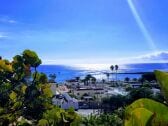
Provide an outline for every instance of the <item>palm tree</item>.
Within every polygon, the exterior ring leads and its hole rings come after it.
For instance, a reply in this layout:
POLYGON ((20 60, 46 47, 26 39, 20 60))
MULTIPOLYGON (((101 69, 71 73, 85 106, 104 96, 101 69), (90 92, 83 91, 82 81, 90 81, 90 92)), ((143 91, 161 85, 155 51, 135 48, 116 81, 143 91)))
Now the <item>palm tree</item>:
POLYGON ((85 86, 87 85, 86 80, 85 78, 80 81, 83 82, 85 86))
POLYGON ((80 77, 75 77, 75 79, 77 82, 77 88, 80 88, 80 77))
POLYGON ((130 79, 131 78, 127 77, 123 80, 128 83, 130 80, 130 79))
POLYGON ((114 69, 114 66, 112 64, 110 67, 111 71, 115 70, 114 69))
POLYGON ((85 79, 87 83, 87 87, 90 83, 90 80, 92 77, 93 76, 89 74, 87 75, 86 75, 85 79))
POLYGON ((91 79, 92 84, 96 84, 96 79, 97 78, 93 77, 91 79))
POLYGON ((80 78, 81 77, 75 77, 76 81, 79 82, 80 78))
MULTIPOLYGON (((111 64, 110 69, 112 72, 113 75, 114 68, 113 64, 112 66, 111 64)), ((112 80, 113 82, 113 79, 112 80)))
POLYGON ((119 66, 117 65, 115 65, 116 77, 116 84, 117 82, 117 72, 119 68, 119 66))

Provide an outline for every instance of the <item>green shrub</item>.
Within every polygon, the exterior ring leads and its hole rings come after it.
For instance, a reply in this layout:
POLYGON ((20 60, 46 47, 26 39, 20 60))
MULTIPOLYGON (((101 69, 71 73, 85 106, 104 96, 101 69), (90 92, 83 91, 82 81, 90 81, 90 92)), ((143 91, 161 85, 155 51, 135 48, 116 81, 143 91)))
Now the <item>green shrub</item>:
MULTIPOLYGON (((164 126, 168 125, 168 109, 167 105, 155 101, 150 99, 143 98, 134 102, 125 109, 125 126, 150 126, 164 126)), ((155 74, 158 81, 161 87, 161 89, 166 99, 168 100, 168 74, 164 72, 159 71, 155 71, 155 74)))

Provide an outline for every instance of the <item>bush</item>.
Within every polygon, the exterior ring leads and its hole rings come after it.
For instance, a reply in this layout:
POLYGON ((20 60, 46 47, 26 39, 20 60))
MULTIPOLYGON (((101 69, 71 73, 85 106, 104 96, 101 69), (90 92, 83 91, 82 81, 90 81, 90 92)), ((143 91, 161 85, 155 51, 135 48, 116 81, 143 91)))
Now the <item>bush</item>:
MULTIPOLYGON (((154 126, 164 126, 168 125, 168 108, 167 104, 160 103, 150 99, 143 98, 138 100, 137 100, 127 107, 126 106, 125 115, 125 126, 145 126, 149 126, 147 125, 154 126)), ((168 80, 168 74, 160 71, 155 71, 156 76, 159 83, 161 87, 161 89, 165 98, 168 102, 168 88, 167 84, 168 80)))

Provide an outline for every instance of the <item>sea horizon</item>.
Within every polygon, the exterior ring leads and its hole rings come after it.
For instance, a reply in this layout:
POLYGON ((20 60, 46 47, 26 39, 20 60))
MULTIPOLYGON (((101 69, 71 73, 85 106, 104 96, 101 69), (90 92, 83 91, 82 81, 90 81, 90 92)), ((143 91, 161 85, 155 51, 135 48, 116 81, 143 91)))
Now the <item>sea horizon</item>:
MULTIPOLYGON (((110 66, 110 64, 93 64, 87 65, 89 64, 77 65, 54 65, 44 64, 39 66, 38 71, 47 74, 48 77, 51 74, 56 74, 57 78, 56 79, 57 82, 65 82, 66 80, 75 79, 75 77, 79 77, 83 78, 88 74, 90 74, 97 78, 98 81, 105 79, 106 81, 107 78, 105 73, 111 73, 110 66)), ((157 70, 168 71, 168 63, 132 63, 128 64, 118 64, 119 67, 118 72, 119 73, 127 73, 144 72, 152 72, 155 70, 157 70)), ((119 80, 123 80, 127 77, 129 77, 131 79, 136 78, 140 78, 141 74, 119 74, 118 77, 119 80)), ((111 64, 111 65, 115 65, 116 64, 111 64)), ((113 78, 113 76, 110 77, 113 78)))

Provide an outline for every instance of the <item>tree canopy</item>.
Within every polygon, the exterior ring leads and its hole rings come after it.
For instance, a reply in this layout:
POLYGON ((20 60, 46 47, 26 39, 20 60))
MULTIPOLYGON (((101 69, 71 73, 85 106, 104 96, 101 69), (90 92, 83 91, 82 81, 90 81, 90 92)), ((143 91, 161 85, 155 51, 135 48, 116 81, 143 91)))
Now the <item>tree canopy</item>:
POLYGON ((37 119, 41 118, 42 115, 45 110, 50 108, 52 104, 51 103, 52 93, 50 90, 50 86, 47 82, 47 76, 43 73, 39 73, 35 70, 33 73, 32 71, 33 67, 35 69, 41 64, 41 61, 37 54, 33 51, 29 50, 25 50, 22 54, 14 56, 12 61, 10 63, 8 60, 0 58, 0 105, 1 111, 0 116, 1 124, 4 125, 9 123, 14 122, 21 116, 28 119, 37 119))

